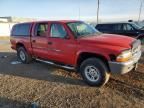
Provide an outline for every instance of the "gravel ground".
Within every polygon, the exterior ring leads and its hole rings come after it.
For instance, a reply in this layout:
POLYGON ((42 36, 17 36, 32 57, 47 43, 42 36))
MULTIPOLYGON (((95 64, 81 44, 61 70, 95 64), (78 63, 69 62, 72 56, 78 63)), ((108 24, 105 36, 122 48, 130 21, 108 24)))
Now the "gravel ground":
POLYGON ((0 108, 32 108, 35 106, 43 108, 58 108, 56 107, 65 108, 69 107, 74 108, 122 108, 120 107, 127 108, 142 108, 144 105, 144 57, 143 55, 139 63, 138 70, 134 72, 134 71, 124 75, 112 76, 108 83, 103 87, 99 88, 95 87, 91 87, 85 84, 82 80, 80 76, 74 72, 70 72, 42 63, 34 61, 29 64, 20 64, 22 63, 15 64, 11 64, 17 61, 16 53, 10 49, 10 44, 8 44, 8 41, 0 41, 0 108))

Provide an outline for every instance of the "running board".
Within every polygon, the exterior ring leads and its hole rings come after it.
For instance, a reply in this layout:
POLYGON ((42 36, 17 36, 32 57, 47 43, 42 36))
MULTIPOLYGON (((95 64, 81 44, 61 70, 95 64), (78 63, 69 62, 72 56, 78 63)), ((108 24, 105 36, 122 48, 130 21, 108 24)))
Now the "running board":
POLYGON ((40 60, 42 59, 35 59, 38 61, 52 65, 59 67, 60 67, 70 70, 75 70, 75 68, 70 66, 62 65, 60 65, 50 61, 40 60))

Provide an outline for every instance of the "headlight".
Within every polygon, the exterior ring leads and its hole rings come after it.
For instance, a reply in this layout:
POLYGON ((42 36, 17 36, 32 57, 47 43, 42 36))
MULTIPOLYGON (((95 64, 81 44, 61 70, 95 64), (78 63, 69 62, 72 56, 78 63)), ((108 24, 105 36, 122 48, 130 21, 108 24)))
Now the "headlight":
POLYGON ((127 50, 123 51, 120 55, 117 56, 116 61, 119 62, 125 62, 131 59, 132 55, 132 54, 131 50, 127 50))

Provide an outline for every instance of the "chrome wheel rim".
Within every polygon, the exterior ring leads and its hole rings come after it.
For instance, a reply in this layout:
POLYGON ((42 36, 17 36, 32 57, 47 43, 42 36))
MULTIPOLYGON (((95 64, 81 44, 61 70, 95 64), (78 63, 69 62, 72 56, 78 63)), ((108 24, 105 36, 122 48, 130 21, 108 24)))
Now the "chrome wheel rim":
POLYGON ((94 82, 98 81, 98 80, 100 77, 100 71, 94 66, 87 66, 84 71, 85 73, 86 78, 91 81, 94 82))
POLYGON ((23 61, 25 61, 26 57, 25 58, 25 53, 22 51, 20 51, 20 59, 23 61))

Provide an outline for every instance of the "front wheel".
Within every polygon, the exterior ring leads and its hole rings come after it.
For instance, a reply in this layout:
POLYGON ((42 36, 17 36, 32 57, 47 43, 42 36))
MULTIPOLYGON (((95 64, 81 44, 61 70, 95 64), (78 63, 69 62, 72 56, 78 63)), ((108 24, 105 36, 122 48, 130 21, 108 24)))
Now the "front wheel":
POLYGON ((80 70, 82 77, 87 84, 93 86, 97 86, 99 87, 105 85, 109 79, 110 75, 108 72, 108 70, 106 66, 100 59, 94 58, 89 58, 85 60, 84 59, 84 63, 83 61, 80 67, 80 70))

